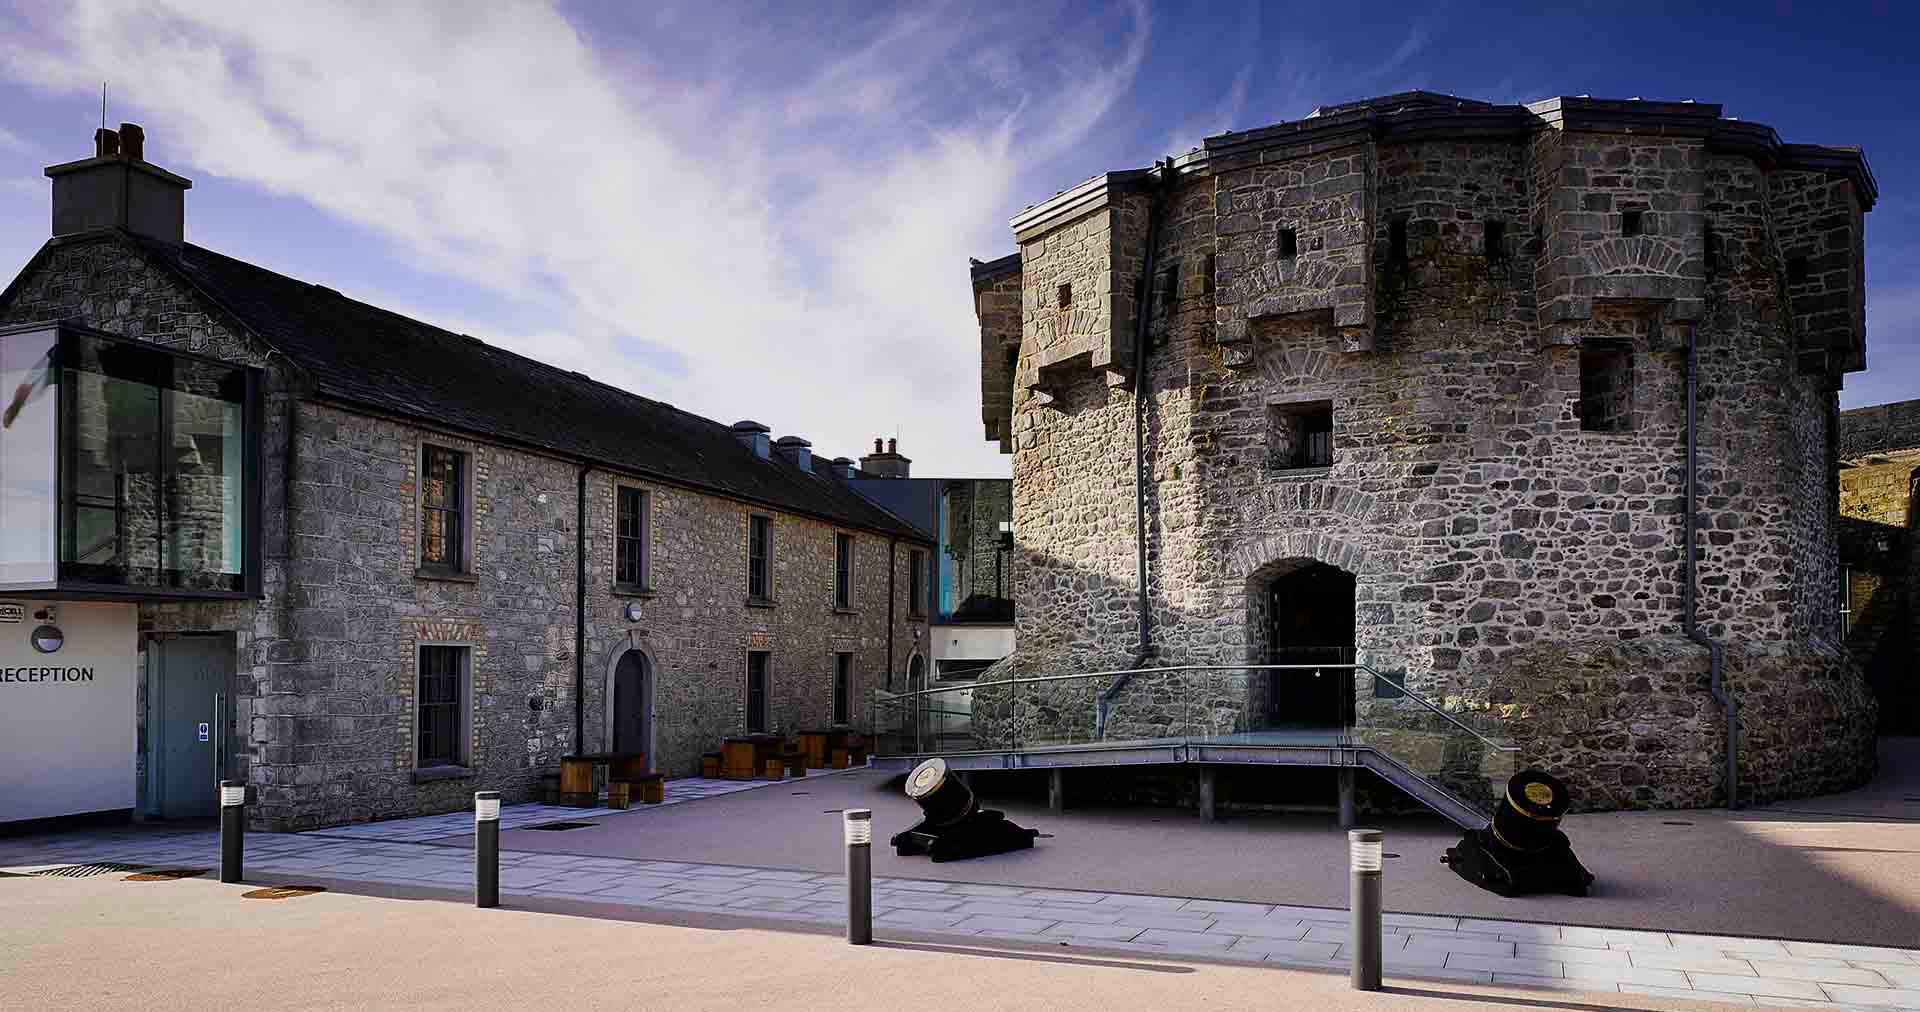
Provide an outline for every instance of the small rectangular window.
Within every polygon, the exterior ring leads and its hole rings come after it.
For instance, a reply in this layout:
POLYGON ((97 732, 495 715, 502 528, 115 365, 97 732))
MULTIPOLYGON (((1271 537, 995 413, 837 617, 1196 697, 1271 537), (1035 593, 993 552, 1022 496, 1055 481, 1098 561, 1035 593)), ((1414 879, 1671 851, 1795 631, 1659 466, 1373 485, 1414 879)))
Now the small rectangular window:
POLYGON ((1484 223, 1484 257, 1490 263, 1504 262, 1507 258, 1505 242, 1506 229, 1505 222, 1496 220, 1489 220, 1484 223))
POLYGON ((645 589, 648 585, 648 545, 650 496, 639 488, 619 487, 617 491, 615 546, 615 583, 625 589, 645 589))
POLYGON ((1391 263, 1404 263, 1408 258, 1408 240, 1407 219, 1397 218, 1389 221, 1389 243, 1388 258, 1391 263))
POLYGON ((1203 293, 1211 295, 1216 291, 1216 254, 1207 254, 1205 258, 1203 280, 1203 293))
POLYGON ((851 582, 854 540, 852 536, 847 534, 835 534, 834 608, 847 609, 851 607, 851 582))
POLYGON ((1642 235, 1645 224, 1643 211, 1635 209, 1622 211, 1621 235, 1626 237, 1630 237, 1642 235))
POLYGON ((422 507, 420 560, 423 567, 464 573, 468 569, 464 543, 466 508, 466 453, 438 446, 423 446, 421 494, 422 507))
POLYGON ((909 550, 908 608, 911 616, 923 616, 927 611, 925 566, 927 553, 918 549, 909 550))
POLYGON ((844 725, 851 723, 850 719, 852 684, 852 653, 842 652, 835 655, 836 662, 833 698, 833 724, 844 725))
POLYGON ((1330 400, 1303 403, 1271 405, 1269 409, 1269 467, 1280 470, 1330 467, 1333 461, 1333 414, 1330 400))
POLYGON ((464 765, 464 709, 467 647, 458 646, 428 645, 419 648, 416 702, 417 716, 417 764, 420 768, 464 765))
POLYGON ((753 600, 764 601, 771 599, 771 517, 753 514, 749 520, 748 597, 753 600))
POLYGON ((1631 348, 1624 344, 1590 341, 1580 348, 1580 426, 1583 431, 1604 432, 1625 432, 1633 429, 1633 361, 1631 348))
POLYGON ((1295 228, 1281 228, 1278 232, 1278 254, 1281 259, 1294 259, 1297 255, 1297 233, 1295 228))
POLYGON ((1057 306, 1060 308, 1066 308, 1071 305, 1073 296, 1071 283, 1063 283, 1058 286, 1057 291, 1057 306))
POLYGON ((765 651, 749 651, 748 658, 746 712, 746 729, 749 734, 766 733, 770 727, 769 712, 769 679, 770 653, 765 651))
POLYGON ((1805 256, 1797 256, 1787 259, 1787 279, 1789 284, 1796 285, 1806 282, 1809 275, 1809 259, 1805 256))

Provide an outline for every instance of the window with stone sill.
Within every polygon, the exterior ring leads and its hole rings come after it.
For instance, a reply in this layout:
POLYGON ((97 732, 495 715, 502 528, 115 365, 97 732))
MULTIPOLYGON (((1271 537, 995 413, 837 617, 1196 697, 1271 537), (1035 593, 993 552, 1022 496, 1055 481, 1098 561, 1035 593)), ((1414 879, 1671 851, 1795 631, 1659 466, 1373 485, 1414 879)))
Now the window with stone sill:
POLYGON ((641 489, 622 486, 616 488, 615 589, 628 592, 644 592, 650 588, 650 495, 641 489))
POLYGON ((468 490, 467 453, 426 443, 422 448, 421 479, 421 515, 420 568, 429 573, 463 574, 469 571, 467 542, 468 490))
POLYGON ((1331 401, 1316 401, 1269 405, 1268 464, 1270 470, 1285 471, 1327 468, 1333 464, 1333 410, 1331 401))
POLYGON ((834 609, 850 610, 852 602, 851 580, 853 563, 854 539, 852 535, 841 533, 835 533, 834 609))
POLYGON ((771 602, 771 565, 772 537, 771 518, 763 515, 750 515, 749 520, 748 553, 748 576, 747 595, 750 602, 771 602))
POLYGON ((419 648, 416 696, 416 767, 423 769, 465 766, 466 721, 465 715, 469 674, 469 651, 467 647, 454 645, 423 645, 419 648))

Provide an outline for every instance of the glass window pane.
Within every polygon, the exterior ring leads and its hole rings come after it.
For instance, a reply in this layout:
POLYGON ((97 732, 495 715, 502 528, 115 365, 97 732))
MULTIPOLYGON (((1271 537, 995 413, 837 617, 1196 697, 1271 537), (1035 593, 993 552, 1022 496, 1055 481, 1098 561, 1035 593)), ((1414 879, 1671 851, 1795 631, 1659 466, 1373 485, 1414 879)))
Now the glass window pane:
POLYGON ((0 415, 0 589, 50 589, 57 581, 58 490, 58 375, 53 366, 58 333, 52 329, 0 336, 0 415))
POLYGON ((60 547, 63 581, 230 591, 244 590, 246 511, 246 375, 242 369, 180 357, 154 347, 71 334, 62 344, 62 396, 68 435, 63 451, 63 528, 60 547))

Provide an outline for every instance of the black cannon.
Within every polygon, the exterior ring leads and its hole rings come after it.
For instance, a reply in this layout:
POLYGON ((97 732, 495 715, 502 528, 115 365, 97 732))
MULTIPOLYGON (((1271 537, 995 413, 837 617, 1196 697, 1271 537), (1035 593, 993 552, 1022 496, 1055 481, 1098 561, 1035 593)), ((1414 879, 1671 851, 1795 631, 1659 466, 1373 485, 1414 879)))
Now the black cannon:
POLYGON ((1506 793, 1487 828, 1470 831, 1441 860, 1466 880, 1498 894, 1508 897, 1540 892, 1558 892, 1584 897, 1595 877, 1579 863, 1559 825, 1572 799, 1563 782, 1542 771, 1529 769, 1510 778, 1506 793))
POLYGON ((937 757, 921 763, 908 778, 904 791, 923 811, 923 820, 890 840, 898 856, 928 855, 934 863, 991 855, 1032 847, 1038 831, 1017 826, 995 810, 981 809, 972 790, 937 757))

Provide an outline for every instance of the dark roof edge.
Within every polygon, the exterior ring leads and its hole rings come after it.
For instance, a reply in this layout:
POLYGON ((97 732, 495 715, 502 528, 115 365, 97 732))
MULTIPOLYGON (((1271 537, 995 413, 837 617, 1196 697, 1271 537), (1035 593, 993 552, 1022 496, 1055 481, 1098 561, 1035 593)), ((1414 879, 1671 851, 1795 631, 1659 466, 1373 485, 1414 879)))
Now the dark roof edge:
POLYGON ((1030 206, 1012 218, 1010 224, 1018 241, 1024 236, 1046 231, 1057 225, 1107 207, 1112 196, 1143 191, 1152 169, 1142 168, 1105 173, 1093 177, 1046 200, 1030 206))
MULTIPOLYGON (((174 278, 229 319, 233 325, 267 348, 307 381, 304 398, 334 404, 363 413, 376 414, 473 436, 482 441, 525 448, 575 463, 591 465, 612 472, 627 473, 724 499, 758 505, 795 515, 894 536, 899 534, 783 504, 743 496, 734 491, 641 470, 495 432, 487 432, 448 424, 444 419, 408 414, 367 405, 337 394, 321 394, 309 373, 298 362, 246 323, 243 318, 188 275, 160 258, 150 257, 122 228, 106 227, 49 239, 0 296, 0 307, 10 303, 18 286, 54 248, 115 239, 151 266, 174 278)), ((547 370, 562 372, 631 397, 644 400, 708 424, 720 424, 683 410, 489 344, 489 348, 547 370)), ((884 511, 917 536, 919 530, 890 512, 884 511)), ((369 303, 358 303, 380 312, 410 319, 369 303)))
POLYGON ((1013 253, 988 261, 970 260, 971 276, 976 288, 1006 275, 1019 272, 1022 267, 1022 254, 1017 250, 1013 253))

